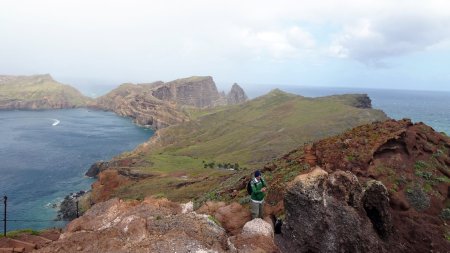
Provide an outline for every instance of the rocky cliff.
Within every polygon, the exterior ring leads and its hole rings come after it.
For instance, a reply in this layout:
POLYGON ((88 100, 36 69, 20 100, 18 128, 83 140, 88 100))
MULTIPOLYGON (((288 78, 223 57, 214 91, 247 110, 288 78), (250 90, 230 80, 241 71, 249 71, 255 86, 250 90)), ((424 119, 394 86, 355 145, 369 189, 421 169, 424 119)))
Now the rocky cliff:
MULTIPOLYGON (((150 127, 156 129, 162 128, 189 120, 188 116, 183 108, 186 107, 204 108, 227 104, 227 100, 222 93, 219 93, 212 77, 191 77, 187 78, 179 79, 167 83, 159 82, 148 84, 123 84, 116 89, 97 99, 94 107, 115 112, 120 115, 133 118, 138 124, 150 127)), ((235 90, 240 89, 239 97, 229 102, 233 104, 245 101, 245 94, 241 88, 235 87, 235 90)))
POLYGON ((82 95, 82 94, 76 89, 68 85, 61 84, 54 80, 49 74, 45 75, 21 76, 0 76, 0 109, 8 110, 21 109, 56 109, 82 107, 87 105, 92 100, 82 95))
POLYGON ((245 102, 248 99, 247 96, 244 91, 238 84, 234 83, 231 90, 227 95, 227 103, 230 104, 237 104, 245 102))

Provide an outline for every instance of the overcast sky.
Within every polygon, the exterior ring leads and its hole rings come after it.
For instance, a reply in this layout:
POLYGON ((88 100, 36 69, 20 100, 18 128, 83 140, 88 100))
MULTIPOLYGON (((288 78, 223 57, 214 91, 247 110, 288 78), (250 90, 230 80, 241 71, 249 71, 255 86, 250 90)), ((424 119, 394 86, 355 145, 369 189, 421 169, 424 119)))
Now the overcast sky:
POLYGON ((252 89, 257 85, 274 85, 329 86, 385 88, 432 90, 450 90, 450 0, 338 0, 334 1, 320 0, 267 1, 259 0, 220 1, 204 0, 195 1, 187 0, 142 1, 86 0, 67 1, 63 0, 0 0, 0 74, 26 75, 49 73, 58 81, 86 89, 95 85, 116 85, 126 82, 149 82, 159 80, 166 81, 194 75, 211 75, 220 85, 231 85, 234 81, 252 89))

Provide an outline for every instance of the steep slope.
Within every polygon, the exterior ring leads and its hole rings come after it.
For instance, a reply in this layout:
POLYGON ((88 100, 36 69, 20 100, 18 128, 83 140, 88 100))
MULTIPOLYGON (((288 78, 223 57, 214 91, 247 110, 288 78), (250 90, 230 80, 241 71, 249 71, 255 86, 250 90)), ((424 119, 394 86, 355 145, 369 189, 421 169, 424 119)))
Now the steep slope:
MULTIPOLYGON (((446 252, 450 246, 450 229, 446 224, 450 218, 450 201, 449 197, 450 179, 450 137, 436 132, 432 128, 422 123, 413 124, 408 120, 387 120, 357 127, 342 134, 305 145, 264 166, 263 173, 269 183, 270 192, 267 197, 267 213, 278 216, 286 216, 286 237, 284 243, 288 245, 301 238, 304 252, 326 246, 318 242, 325 240, 324 234, 340 240, 326 242, 337 251, 348 249, 362 249, 369 246, 373 252, 446 252), (368 202, 365 197, 373 186, 379 187, 376 194, 372 194, 368 202), (373 238, 365 242, 356 230, 373 238), (339 245, 347 240, 356 240, 358 236, 361 241, 339 245), (366 227, 351 227, 359 222, 366 227), (291 182, 295 178, 295 182, 304 182, 297 185, 291 182), (374 226, 367 228, 367 221, 374 226), (306 174, 297 179, 298 174, 306 174), (387 204, 381 208, 385 199, 387 204), (309 226, 304 225, 311 222, 309 226)), ((245 185, 250 176, 246 175, 240 178, 232 177, 215 190, 215 198, 242 202, 246 199, 245 185)))
POLYGON ((231 105, 233 104, 237 104, 245 102, 248 98, 244 91, 238 84, 234 83, 232 87, 230 92, 227 95, 227 104, 231 105))
MULTIPOLYGON (((192 77, 180 79, 165 83, 161 82, 156 82, 148 84, 123 84, 114 90, 103 96, 98 98, 94 107, 105 110, 110 110, 115 112, 120 115, 130 117, 134 119, 136 123, 156 129, 160 129, 172 125, 187 121, 189 118, 185 111, 186 107, 202 108, 223 105, 227 105, 227 100, 217 89, 212 77, 207 76, 205 77, 192 77)), ((232 100, 231 104, 242 103, 242 99, 238 100, 232 100)))
POLYGON ((91 100, 83 95, 76 89, 68 85, 64 85, 54 80, 49 74, 45 75, 23 76, 0 76, 0 109, 6 109, 10 110, 17 109, 53 109, 70 108, 86 106, 91 100))
MULTIPOLYGON (((98 185, 108 184, 107 181, 126 182, 116 184, 117 190, 110 189, 106 195, 103 187, 94 187, 93 194, 99 200, 107 199, 110 195, 135 198, 159 193, 174 200, 197 198, 200 193, 207 191, 232 175, 246 173, 244 168, 261 166, 272 159, 304 143, 340 133, 351 127, 370 122, 385 119, 385 114, 378 110, 357 108, 349 105, 333 97, 326 97, 313 99, 294 95, 275 90, 266 95, 239 105, 200 110, 189 110, 191 121, 157 131, 149 142, 140 146, 134 153, 121 156, 101 167, 104 169, 111 168, 119 169, 120 173, 116 177, 111 171, 100 175, 98 185), (147 178, 135 181, 126 176, 130 171, 135 174, 146 174, 147 178), (234 171, 226 170, 233 167, 234 171)), ((355 100, 366 99, 366 95, 353 95, 349 97, 355 100)))

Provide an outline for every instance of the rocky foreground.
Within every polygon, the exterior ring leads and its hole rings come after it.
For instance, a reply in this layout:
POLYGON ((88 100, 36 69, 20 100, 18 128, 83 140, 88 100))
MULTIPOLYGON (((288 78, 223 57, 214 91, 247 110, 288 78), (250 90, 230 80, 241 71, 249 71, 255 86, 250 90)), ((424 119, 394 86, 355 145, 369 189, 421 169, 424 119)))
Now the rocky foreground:
MULTIPOLYGON (((236 235, 229 235, 216 219, 211 216, 196 213, 192 211, 192 203, 182 205, 163 199, 148 198, 143 201, 125 201, 117 199, 113 199, 97 204, 82 216, 69 224, 59 240, 39 249, 35 252, 143 252, 276 252, 277 248, 273 241, 273 230, 270 224, 260 219, 254 220, 245 224, 236 235)), ((224 214, 228 217, 233 217, 233 213, 222 207, 224 214)))

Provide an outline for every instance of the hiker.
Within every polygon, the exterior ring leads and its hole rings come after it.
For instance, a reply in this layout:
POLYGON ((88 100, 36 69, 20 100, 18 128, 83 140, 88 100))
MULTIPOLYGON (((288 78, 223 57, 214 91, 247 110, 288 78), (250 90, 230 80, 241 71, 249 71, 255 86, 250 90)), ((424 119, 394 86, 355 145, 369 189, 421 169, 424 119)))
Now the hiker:
POLYGON ((251 208, 252 218, 263 218, 263 210, 265 193, 267 190, 267 185, 265 181, 262 177, 261 173, 258 169, 254 174, 254 177, 251 181, 251 190, 252 188, 251 195, 251 208))

